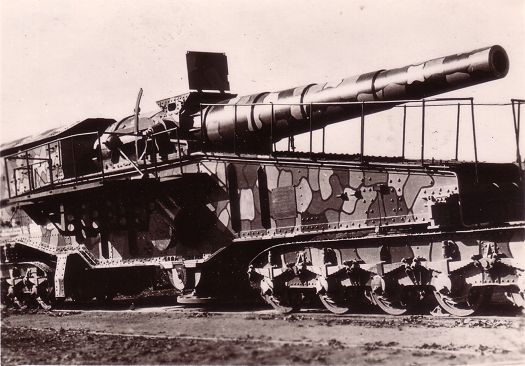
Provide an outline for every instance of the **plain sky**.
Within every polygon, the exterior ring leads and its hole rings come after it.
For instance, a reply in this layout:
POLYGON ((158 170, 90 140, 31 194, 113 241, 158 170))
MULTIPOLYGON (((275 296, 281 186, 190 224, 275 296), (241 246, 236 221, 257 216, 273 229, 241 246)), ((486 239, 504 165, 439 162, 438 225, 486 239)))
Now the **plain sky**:
MULTIPOLYGON (((475 97, 477 102, 507 102, 512 98, 525 98, 525 0, 491 1, 173 1, 17 1, 1 1, 1 96, 0 143, 90 117, 121 118, 132 113, 138 88, 144 89, 141 107, 143 111, 156 109, 156 100, 183 93, 187 90, 185 54, 188 50, 225 52, 228 56, 231 90, 240 94, 278 90, 309 83, 331 81, 365 72, 396 67, 495 44, 503 46, 509 55, 510 71, 505 79, 452 92, 446 96, 475 97)), ((506 107, 480 107, 476 109, 481 160, 512 160, 515 156, 511 108, 506 107)), ((396 153, 399 149, 400 110, 372 117, 365 134, 370 140, 365 152, 380 155, 396 153)), ((429 118, 429 154, 449 156, 455 123, 455 109, 429 118)), ((327 129, 328 151, 356 152, 357 120, 340 123, 327 129)), ((462 114, 461 154, 469 159, 472 146, 467 109, 462 114)), ((416 115, 411 115, 407 127, 408 152, 418 150, 419 129, 416 115)))

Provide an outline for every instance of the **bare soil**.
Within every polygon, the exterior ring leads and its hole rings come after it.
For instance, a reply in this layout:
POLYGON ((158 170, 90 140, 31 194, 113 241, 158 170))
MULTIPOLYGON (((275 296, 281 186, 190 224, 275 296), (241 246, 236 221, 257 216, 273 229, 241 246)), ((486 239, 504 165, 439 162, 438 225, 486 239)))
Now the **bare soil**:
POLYGON ((431 364, 478 364, 482 363, 525 364, 525 317, 475 317, 467 319, 423 316, 392 317, 379 315, 336 316, 320 312, 280 315, 267 310, 253 309, 246 311, 222 311, 208 312, 171 306, 128 310, 86 311, 75 310, 46 312, 40 311, 23 312, 4 311, 2 315, 1 359, 2 365, 28 364, 292 364, 414 365, 431 364))

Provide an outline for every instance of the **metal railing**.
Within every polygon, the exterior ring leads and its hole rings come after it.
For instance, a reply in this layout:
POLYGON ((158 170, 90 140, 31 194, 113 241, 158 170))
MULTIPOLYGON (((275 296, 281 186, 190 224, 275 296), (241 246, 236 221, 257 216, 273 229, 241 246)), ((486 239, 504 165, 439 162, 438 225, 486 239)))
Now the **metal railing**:
POLYGON ((44 188, 52 188, 58 185, 73 182, 89 179, 91 177, 104 177, 103 163, 99 168, 94 161, 91 167, 83 167, 79 169, 76 154, 78 149, 75 145, 79 143, 81 139, 94 142, 98 140, 99 146, 94 157, 91 151, 91 156, 101 162, 100 136, 98 132, 89 132, 87 133, 81 133, 60 138, 37 145, 4 157, 5 161, 5 172, 9 198, 18 196, 44 188), (69 163, 65 168, 62 150, 69 148, 71 155, 69 163), (26 186, 20 187, 23 181, 27 182, 26 186), (15 163, 15 161, 23 161, 22 165, 15 163))
MULTIPOLYGON (((105 159, 102 152, 102 135, 134 136, 138 134, 132 133, 106 132, 86 132, 58 138, 11 154, 4 157, 5 163, 5 174, 7 185, 8 198, 17 197, 44 189, 51 189, 70 184, 76 184, 89 181, 104 181, 112 174, 121 173, 123 169, 105 170, 105 159)), ((144 152, 141 157, 129 158, 124 154, 126 158, 135 170, 142 175, 149 171, 156 174, 158 165, 155 152, 154 157, 149 160, 149 156, 146 152, 147 146, 158 135, 172 132, 176 129, 170 129, 147 136, 142 134, 137 135, 144 140, 144 152)), ((187 142, 181 141, 177 130, 176 141, 170 140, 173 144, 179 162, 182 166, 182 156, 188 153, 187 142)))
MULTIPOLYGON (((313 110, 316 105, 320 107, 334 105, 359 105, 361 110, 360 119, 360 132, 359 153, 362 163, 366 162, 365 146, 366 110, 375 105, 392 105, 392 109, 399 108, 403 110, 402 124, 401 149, 401 157, 406 158, 407 108, 421 108, 421 134, 419 162, 423 165, 427 159, 426 148, 427 144, 425 140, 427 111, 429 107, 457 107, 456 118, 454 160, 458 160, 459 154, 461 123, 461 108, 466 106, 469 110, 471 126, 474 161, 477 169, 478 161, 478 144, 476 131, 475 106, 512 106, 514 118, 514 126, 516 137, 516 149, 517 161, 521 162, 521 157, 519 149, 519 134, 520 106, 525 102, 520 99, 512 99, 510 103, 475 103, 472 97, 465 98, 437 98, 418 100, 411 99, 387 101, 336 102, 318 103, 208 103, 200 103, 200 121, 202 145, 203 151, 211 151, 212 149, 207 147, 208 142, 206 138, 206 116, 209 111, 209 107, 220 106, 227 108, 234 108, 234 122, 233 141, 232 146, 234 153, 240 153, 239 146, 239 136, 237 132, 237 116, 239 107, 251 107, 253 112, 255 107, 266 106, 271 107, 271 118, 269 127, 266 131, 271 149, 270 154, 277 152, 274 136, 275 114, 274 106, 301 106, 308 107, 308 114, 307 119, 309 123, 308 131, 303 133, 309 133, 309 148, 307 153, 313 155, 313 132, 318 129, 322 129, 322 138, 321 151, 325 153, 326 138, 325 125, 321 128, 313 129, 314 121, 313 110)), ((294 136, 289 136, 288 149, 293 148, 293 142, 294 136)))
MULTIPOLYGON (((158 164, 155 152, 148 162, 147 146, 157 135, 171 134, 171 141, 182 171, 183 155, 189 153, 187 141, 181 141, 178 128, 172 128, 149 135, 123 132, 87 132, 58 138, 9 155, 5 157, 5 173, 9 198, 15 197, 46 188, 51 188, 67 184, 98 180, 104 182, 108 175, 122 171, 117 169, 106 171, 101 139, 103 135, 133 136, 142 138, 144 142, 144 152, 133 159, 126 157, 135 170, 142 174, 150 172, 157 174, 158 164), (67 149, 69 156, 61 156, 67 149), (82 151, 76 146, 84 144, 82 151), (174 140, 172 132, 177 132, 174 140), (20 186, 25 181, 26 185, 20 186)), ((478 145, 476 133, 475 106, 512 106, 516 147, 516 161, 523 170, 520 148, 520 131, 521 105, 525 103, 524 99, 512 99, 510 103, 474 103, 474 98, 435 98, 418 100, 374 101, 326 103, 201 103, 200 123, 201 127, 201 148, 204 153, 214 151, 206 138, 206 114, 212 106, 222 106, 234 109, 233 153, 240 154, 237 127, 238 107, 270 106, 271 110, 270 125, 262 127, 268 135, 270 150, 270 155, 278 152, 275 135, 275 106, 305 106, 309 108, 307 116, 308 124, 308 153, 313 157, 314 107, 334 105, 355 105, 360 108, 359 159, 364 164, 368 163, 365 151, 365 139, 367 108, 379 104, 388 104, 395 108, 402 109, 401 158, 406 159, 407 135, 407 109, 412 108, 421 108, 420 123, 421 129, 420 156, 416 161, 423 165, 426 161, 426 122, 428 107, 457 107, 456 117, 454 159, 458 161, 461 127, 461 107, 469 107, 470 114, 474 160, 477 177, 478 159, 478 145)), ((322 124, 322 134, 321 151, 325 154, 326 140, 326 124, 322 124)), ((293 136, 289 136, 288 150, 294 150, 293 136)))

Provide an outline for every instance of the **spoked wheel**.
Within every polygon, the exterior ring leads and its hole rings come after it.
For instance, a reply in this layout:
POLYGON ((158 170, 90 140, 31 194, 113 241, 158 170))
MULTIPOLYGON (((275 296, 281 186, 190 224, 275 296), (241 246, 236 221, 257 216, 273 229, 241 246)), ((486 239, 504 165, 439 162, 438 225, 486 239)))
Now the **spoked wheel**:
POLYGON ((272 293, 262 294, 262 298, 278 312, 282 314, 288 314, 293 312, 297 312, 300 308, 300 297, 288 290, 287 292, 278 296, 272 293))
POLYGON ((483 302, 485 298, 485 292, 481 289, 473 289, 468 292, 467 296, 453 298, 455 297, 448 295, 438 291, 434 291, 434 295, 437 301, 441 308, 452 315, 462 317, 469 316, 475 313, 479 308, 483 302))
POLYGON ((401 299, 391 296, 387 296, 384 294, 379 294, 373 291, 372 290, 371 296, 376 304, 381 308, 385 313, 396 316, 403 315, 408 312, 408 307, 406 303, 404 303, 401 299))
POLYGON ((350 312, 351 309, 341 297, 334 294, 330 294, 325 292, 319 293, 319 298, 326 309, 335 314, 341 315, 350 312))

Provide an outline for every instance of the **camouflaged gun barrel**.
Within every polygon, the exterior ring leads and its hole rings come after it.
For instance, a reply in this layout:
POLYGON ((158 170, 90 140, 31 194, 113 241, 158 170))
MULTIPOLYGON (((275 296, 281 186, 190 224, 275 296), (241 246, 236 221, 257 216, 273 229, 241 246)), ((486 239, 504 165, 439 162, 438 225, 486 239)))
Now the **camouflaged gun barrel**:
MULTIPOLYGON (((343 79, 333 83, 311 84, 276 92, 266 92, 233 98, 220 105, 209 106, 202 113, 203 134, 207 143, 227 147, 234 145, 250 149, 260 147, 271 140, 277 141, 283 138, 321 128, 327 125, 360 116, 362 105, 358 102, 389 101, 419 99, 503 77, 508 73, 509 62, 506 52, 501 46, 496 45, 491 47, 434 59, 429 61, 389 70, 380 70, 343 79), (323 104, 335 102, 354 102, 354 104, 323 104)), ((364 113, 369 114, 388 109, 403 102, 393 103, 366 104, 364 113)))

